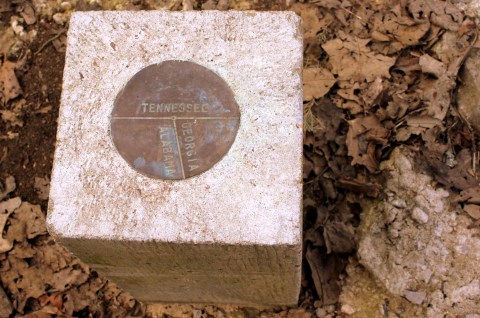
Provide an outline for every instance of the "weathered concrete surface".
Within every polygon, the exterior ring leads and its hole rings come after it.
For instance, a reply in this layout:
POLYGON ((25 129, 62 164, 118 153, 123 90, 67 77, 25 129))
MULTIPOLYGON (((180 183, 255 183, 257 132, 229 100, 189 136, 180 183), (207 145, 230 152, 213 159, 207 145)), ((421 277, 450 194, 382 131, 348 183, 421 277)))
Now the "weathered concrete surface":
POLYGON ((341 297, 341 302, 352 306, 357 312, 352 317, 463 317, 469 317, 479 313, 480 303, 480 229, 474 225, 475 220, 462 210, 461 206, 452 202, 453 195, 440 187, 436 187, 430 175, 413 170, 414 156, 407 148, 401 147, 394 150, 390 159, 381 165, 381 169, 388 171, 387 181, 384 187, 387 191, 385 200, 372 203, 362 202, 363 208, 358 255, 359 261, 372 275, 371 279, 357 267, 350 265, 347 271, 350 277, 341 297), (358 297, 358 290, 368 291, 364 297, 358 297), (394 297, 404 298, 410 305, 394 297), (379 283, 379 287, 375 287, 374 280, 379 283))
POLYGON ((299 18, 292 12, 209 12, 79 12, 72 15, 68 38, 62 97, 47 222, 51 234, 76 254, 141 300, 152 301, 248 303, 267 304, 296 304, 300 286, 301 228, 302 94, 301 90, 302 42, 299 18), (114 100, 118 92, 133 75, 146 66, 170 59, 192 61, 213 70, 229 84, 240 107, 241 121, 236 140, 226 156, 207 172, 183 181, 166 181, 150 179, 134 171, 117 153, 111 139, 109 124, 114 100))

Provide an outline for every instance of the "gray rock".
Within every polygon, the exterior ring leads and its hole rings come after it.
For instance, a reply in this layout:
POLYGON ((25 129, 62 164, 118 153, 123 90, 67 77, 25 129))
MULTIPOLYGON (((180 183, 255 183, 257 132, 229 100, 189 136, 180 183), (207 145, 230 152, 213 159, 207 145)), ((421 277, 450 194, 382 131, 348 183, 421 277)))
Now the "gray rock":
POLYGON ((428 214, 424 211, 421 209, 417 207, 415 207, 412 211, 411 218, 412 216, 412 219, 421 224, 425 224, 428 222, 429 218, 428 214))
POLYGON ((425 292, 421 292, 413 291, 406 290, 404 295, 407 300, 414 304, 418 305, 422 304, 426 297, 426 293, 425 292))

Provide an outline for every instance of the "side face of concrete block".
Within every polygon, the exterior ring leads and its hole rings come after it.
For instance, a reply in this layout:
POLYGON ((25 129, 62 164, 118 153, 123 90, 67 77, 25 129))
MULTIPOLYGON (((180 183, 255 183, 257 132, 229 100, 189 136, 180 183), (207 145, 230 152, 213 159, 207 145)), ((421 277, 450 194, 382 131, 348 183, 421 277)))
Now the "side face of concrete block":
MULTIPOLYGON (((95 259, 109 259, 109 267, 99 269, 141 299, 156 301, 181 301, 182 292, 169 294, 163 289, 140 288, 150 280, 153 285, 175 286, 175 279, 184 279, 184 283, 198 286, 197 293, 184 301, 251 303, 295 303, 299 291, 301 255, 302 131, 302 95, 301 91, 302 43, 299 18, 293 13, 285 12, 204 12, 79 12, 72 15, 68 38, 62 97, 47 222, 51 233, 80 257, 96 267, 102 264, 95 259), (240 109, 240 124, 236 138, 227 155, 209 170, 197 176, 182 181, 169 181, 152 179, 138 173, 119 155, 112 141, 110 123, 115 97, 132 76, 145 67, 166 60, 191 61, 212 70, 230 86, 240 109), (160 274, 172 271, 171 263, 162 263, 151 276, 147 265, 143 275, 129 275, 139 266, 134 259, 144 261, 160 253, 181 263, 189 260, 176 255, 178 246, 182 246, 184 255, 200 255, 215 257, 219 260, 208 274, 198 274, 179 269, 177 276, 160 274), (233 275, 226 260, 234 256, 247 262, 254 259, 267 264, 272 261, 258 257, 257 248, 275 254, 275 263, 283 269, 275 273, 275 279, 288 281, 288 285, 268 286, 269 269, 256 271, 246 266, 238 272, 238 281, 246 286, 239 297, 221 295, 234 286, 231 277, 223 279, 216 268, 223 264, 225 272, 233 275), (279 297, 248 296, 249 274, 262 276, 258 284, 270 289, 279 288, 279 297), (205 298, 206 292, 201 287, 210 277, 223 292, 205 298), (113 268, 124 266, 123 274, 113 268)), ((199 259, 193 271, 203 267, 199 259)))
POLYGON ((223 303, 251 305, 276 305, 280 304, 295 305, 299 294, 301 262, 297 246, 225 245, 221 246, 208 244, 195 245, 146 242, 128 242, 117 244, 102 240, 89 240, 65 239, 61 242, 70 250, 74 251, 93 268, 113 281, 136 297, 146 302, 223 303))

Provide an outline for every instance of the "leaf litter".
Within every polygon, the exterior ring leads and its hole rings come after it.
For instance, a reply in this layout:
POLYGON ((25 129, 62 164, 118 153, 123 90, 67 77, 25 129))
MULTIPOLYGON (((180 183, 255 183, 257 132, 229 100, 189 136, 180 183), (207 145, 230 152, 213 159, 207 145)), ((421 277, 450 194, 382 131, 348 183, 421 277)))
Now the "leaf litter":
MULTIPOLYGON (((314 289, 323 304, 328 304, 331 296, 323 290, 329 284, 319 274, 326 269, 329 258, 346 260, 356 249, 356 228, 359 222, 360 207, 356 203, 363 197, 378 197, 381 193, 382 176, 378 169, 380 162, 387 159, 394 147, 405 145, 415 149, 418 159, 439 183, 459 193, 456 202, 463 204, 464 212, 477 221, 480 216, 480 188, 478 184, 478 157, 475 153, 477 131, 473 131, 455 109, 455 93, 460 69, 477 39, 478 29, 473 19, 466 16, 450 2, 414 0, 397 2, 367 1, 362 3, 330 2, 316 1, 317 5, 327 9, 336 19, 327 26, 335 30, 335 35, 319 44, 322 49, 313 62, 307 46, 303 54, 308 66, 312 65, 331 72, 336 80, 330 87, 312 77, 310 73, 304 74, 304 95, 305 119, 312 124, 306 125, 304 152, 305 218, 310 221, 305 228, 306 259, 311 271, 313 285, 303 286, 314 289)), ((322 25, 322 22, 308 21, 312 25, 322 25)))
MULTIPOLYGON (((364 196, 374 198, 381 196, 382 176, 377 167, 397 145, 404 145, 416 150, 418 159, 440 184, 458 192, 456 201, 472 219, 478 220, 480 216, 480 188, 478 184, 478 156, 475 151, 477 133, 459 115, 454 106, 459 71, 477 38, 477 27, 474 20, 466 16, 449 1, 412 0, 395 2, 381 1, 313 1, 306 3, 289 1, 290 9, 302 16, 304 32, 304 113, 305 117, 304 160, 304 220, 305 269, 300 302, 301 310, 284 310, 277 317, 311 317, 311 310, 337 303, 345 266, 354 255, 361 209, 357 202, 364 196)), ((24 201, 16 195, 16 185, 13 177, 2 176, 0 211, 0 316, 46 317, 87 315, 96 316, 145 315, 145 307, 90 269, 52 240, 45 229, 45 214, 40 206, 24 201)), ((1 140, 16 139, 29 115, 28 92, 23 90, 20 81, 38 55, 51 46, 57 52, 64 52, 66 39, 63 19, 68 16, 68 6, 51 12, 39 2, 15 1, 0 0, 0 12, 15 15, 0 39, 4 44, 0 61, 1 140), (41 18, 55 14, 60 24, 50 29, 51 39, 30 48, 41 18)), ((44 202, 48 197, 49 176, 34 176, 32 191, 44 202)), ((51 113, 58 105, 50 104, 34 110, 35 117, 51 113)), ((214 0, 204 4, 205 8, 217 8, 214 0)), ((193 9, 199 9, 203 5, 185 1, 193 9)), ((238 3, 239 7, 255 8, 248 2, 238 3)), ((223 2, 221 9, 235 8, 223 2)), ((181 9, 179 2, 169 6, 181 9)), ((65 1, 73 8, 75 3, 65 1)))

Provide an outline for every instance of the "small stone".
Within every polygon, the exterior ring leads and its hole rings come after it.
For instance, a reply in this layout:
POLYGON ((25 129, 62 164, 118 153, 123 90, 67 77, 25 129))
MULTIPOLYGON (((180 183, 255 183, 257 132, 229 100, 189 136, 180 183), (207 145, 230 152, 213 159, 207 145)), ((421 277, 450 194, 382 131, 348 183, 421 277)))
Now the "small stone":
POLYGON ((424 292, 412 291, 406 290, 404 295, 407 300, 414 304, 418 305, 422 304, 426 297, 426 293, 424 292))
POLYGON ((60 25, 64 25, 66 23, 67 19, 67 17, 62 13, 57 13, 55 14, 54 14, 52 18, 53 18, 54 22, 60 25))
POLYGON ((72 8, 72 7, 71 3, 70 3, 66 1, 65 1, 60 4, 60 5, 63 10, 68 11, 66 10, 71 10, 72 8))
POLYGON ((355 313, 355 310, 351 305, 347 304, 343 304, 341 307, 341 312, 347 315, 351 315, 355 313))
POLYGON ((324 307, 328 314, 329 313, 333 313, 335 310, 335 306, 333 305, 329 305, 324 307))
POLYGON ((314 303, 314 307, 317 308, 321 307, 322 306, 322 302, 320 300, 316 300, 314 303))
POLYGON ((415 207, 412 211, 411 218, 421 224, 425 224, 428 222, 429 218, 428 214, 421 209, 417 207, 415 207))
POLYGON ((316 311, 316 316, 319 318, 324 318, 327 314, 326 310, 323 308, 317 308, 316 311))
POLYGON ((407 207, 406 202, 403 200, 400 199, 396 199, 392 201, 392 205, 397 208, 402 209, 407 207))

